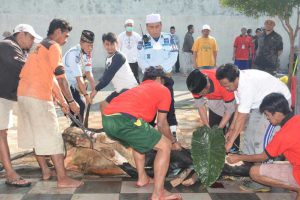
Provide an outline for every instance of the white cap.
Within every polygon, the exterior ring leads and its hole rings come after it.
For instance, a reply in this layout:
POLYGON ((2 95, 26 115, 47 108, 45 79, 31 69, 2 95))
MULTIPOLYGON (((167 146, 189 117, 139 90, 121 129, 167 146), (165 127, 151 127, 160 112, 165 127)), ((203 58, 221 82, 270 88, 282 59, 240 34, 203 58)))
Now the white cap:
POLYGON ((31 25, 25 24, 20 24, 18 25, 14 28, 13 33, 23 32, 27 32, 31 34, 35 39, 34 42, 39 43, 42 39, 42 37, 36 33, 31 25))
POLYGON ((127 19, 124 24, 124 25, 129 24, 135 25, 134 24, 134 20, 132 19, 127 19))
POLYGON ((160 14, 150 14, 146 16, 146 23, 145 21, 146 24, 150 23, 154 23, 161 22, 161 18, 160 14))
POLYGON ((211 30, 210 26, 206 24, 202 26, 202 30, 208 29, 206 30, 211 30))

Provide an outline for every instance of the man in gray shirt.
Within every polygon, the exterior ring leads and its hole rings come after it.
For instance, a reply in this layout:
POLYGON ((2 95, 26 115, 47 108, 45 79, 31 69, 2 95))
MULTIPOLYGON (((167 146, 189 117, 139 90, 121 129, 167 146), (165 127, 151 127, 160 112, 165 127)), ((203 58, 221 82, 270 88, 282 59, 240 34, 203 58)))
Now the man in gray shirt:
POLYGON ((193 55, 192 48, 194 41, 194 39, 192 35, 194 32, 194 26, 192 25, 188 25, 187 30, 188 28, 188 32, 185 35, 182 49, 183 53, 183 71, 182 71, 185 76, 187 76, 188 72, 189 70, 190 72, 193 68, 193 55))

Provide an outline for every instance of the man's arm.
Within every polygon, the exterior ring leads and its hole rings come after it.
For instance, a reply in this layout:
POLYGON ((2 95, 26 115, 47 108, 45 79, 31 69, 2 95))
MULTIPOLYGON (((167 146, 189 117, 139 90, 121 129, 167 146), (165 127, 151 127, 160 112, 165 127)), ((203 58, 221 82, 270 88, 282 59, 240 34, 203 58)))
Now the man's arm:
POLYGON ((91 102, 90 96, 87 94, 86 86, 82 77, 81 76, 77 76, 79 77, 76 77, 76 80, 80 91, 84 96, 87 104, 90 104, 91 102))
POLYGON ((169 139, 172 143, 172 149, 177 150, 181 149, 181 147, 179 143, 177 142, 176 138, 174 138, 170 130, 170 128, 167 119, 167 114, 166 112, 162 112, 158 111, 157 120, 157 127, 159 132, 169 139))
POLYGON ((209 122, 207 115, 207 110, 205 105, 198 107, 198 112, 200 116, 201 120, 205 126, 210 127, 209 122))
POLYGON ((139 41, 138 44, 137 48, 138 50, 137 60, 138 62, 139 67, 143 70, 141 71, 144 72, 146 68, 150 67, 151 65, 151 63, 148 63, 148 59, 147 59, 145 50, 143 45, 143 41, 139 41))
POLYGON ((229 162, 228 163, 232 164, 236 163, 240 161, 253 162, 262 162, 268 159, 268 157, 266 153, 264 152, 260 154, 248 155, 243 155, 233 154, 229 154, 229 156, 225 159, 229 162))
POLYGON ((223 117, 222 118, 221 122, 219 124, 219 128, 223 129, 229 121, 236 108, 235 101, 234 99, 233 101, 229 102, 224 102, 225 112, 223 117))
POLYGON ((216 66, 217 62, 217 51, 214 51, 213 55, 214 53, 214 62, 215 60, 214 66, 216 66))
POLYGON ((232 124, 229 130, 226 134, 226 136, 225 136, 227 139, 225 146, 227 152, 229 152, 234 143, 235 140, 238 136, 244 129, 245 128, 245 124, 249 114, 247 113, 243 113, 237 112, 236 114, 236 118, 232 124))
POLYGON ((197 63, 197 51, 193 51, 193 58, 194 64, 193 62, 194 66, 193 64, 194 69, 197 69, 198 68, 197 63))
POLYGON ((233 49, 233 53, 232 60, 235 61, 235 59, 236 49, 238 48, 234 47, 233 49))

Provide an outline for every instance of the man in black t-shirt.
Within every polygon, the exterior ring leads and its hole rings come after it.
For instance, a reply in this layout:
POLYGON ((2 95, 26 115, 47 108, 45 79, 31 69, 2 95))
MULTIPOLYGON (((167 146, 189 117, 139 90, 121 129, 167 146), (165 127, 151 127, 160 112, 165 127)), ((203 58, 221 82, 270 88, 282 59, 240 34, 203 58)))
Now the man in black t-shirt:
POLYGON ((12 167, 10 159, 9 150, 7 139, 7 131, 12 125, 12 113, 13 107, 17 100, 17 95, 16 95, 19 79, 19 75, 24 64, 26 59, 26 52, 32 47, 34 40, 38 40, 43 39, 39 36, 35 32, 31 25, 25 24, 18 24, 13 31, 13 35, 6 38, 0 42, 0 158, 3 165, 5 169, 7 176, 6 184, 14 186, 21 187, 29 186, 31 183, 25 180, 16 173, 12 167))

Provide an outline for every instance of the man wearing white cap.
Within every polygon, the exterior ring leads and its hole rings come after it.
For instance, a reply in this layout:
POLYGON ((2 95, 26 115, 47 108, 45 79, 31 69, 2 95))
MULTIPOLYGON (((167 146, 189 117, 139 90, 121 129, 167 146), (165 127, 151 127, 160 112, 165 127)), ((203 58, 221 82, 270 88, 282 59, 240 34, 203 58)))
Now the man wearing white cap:
POLYGON ((0 158, 7 174, 6 184, 19 187, 23 187, 30 186, 31 183, 23 178, 15 172, 11 165, 9 149, 7 141, 7 130, 12 127, 13 121, 12 114, 14 105, 16 104, 17 99, 17 95, 16 93, 18 85, 20 72, 26 60, 26 53, 32 46, 34 41, 37 42, 42 39, 34 30, 33 27, 27 24, 18 24, 13 31, 13 35, 7 37, 2 41, 0 43, 0 109, 0 158))
POLYGON ((130 19, 127 19, 124 24, 125 29, 126 30, 118 35, 119 45, 120 51, 124 53, 126 56, 129 63, 131 69, 138 83, 140 83, 139 78, 138 71, 139 67, 137 61, 137 50, 138 42, 141 41, 141 37, 137 32, 133 31, 134 24, 134 20, 130 19))
MULTIPOLYGON (((174 82, 172 78, 172 68, 175 64, 177 60, 178 53, 178 49, 174 39, 170 33, 165 33, 161 32, 162 24, 160 14, 150 14, 146 16, 146 26, 148 33, 147 35, 143 35, 143 39, 138 44, 138 63, 143 72, 151 66, 158 66, 162 68, 166 75, 164 78, 164 86, 168 88, 171 94, 172 99, 169 111, 167 115, 167 120, 174 137, 172 143, 172 149, 176 149, 178 150, 181 148, 179 144, 176 139, 176 130, 177 122, 175 114, 174 103, 174 97, 173 88, 174 82)), ((168 194, 168 192, 163 190, 164 183, 164 179, 166 174, 161 172, 165 169, 158 169, 159 167, 155 168, 155 173, 160 175, 155 176, 154 185, 154 191, 152 195, 151 199, 180 199, 180 195, 174 194, 168 194)), ((142 182, 141 178, 139 175, 139 181, 142 182)))
POLYGON ((202 26, 202 36, 198 37, 194 43, 192 48, 194 61, 194 68, 197 69, 210 69, 216 66, 217 53, 218 49, 217 43, 214 37, 213 37, 209 35, 211 30, 210 26, 206 24, 202 26))
POLYGON ((143 35, 143 39, 139 42, 138 47, 138 61, 139 65, 144 73, 145 69, 151 66, 161 66, 166 74, 165 81, 164 85, 169 89, 171 93, 172 99, 170 110, 167 116, 168 122, 172 133, 176 138, 176 130, 177 122, 175 114, 174 101, 174 97, 173 88, 174 82, 172 78, 172 68, 175 64, 177 60, 178 53, 178 49, 174 39, 170 33, 165 33, 161 32, 162 26, 160 14, 151 14, 146 16, 146 27, 149 34, 143 35))

